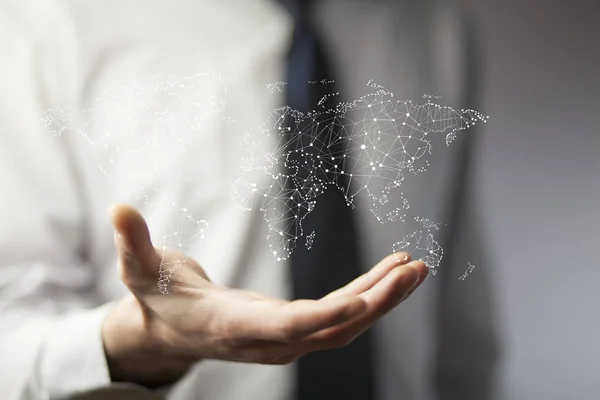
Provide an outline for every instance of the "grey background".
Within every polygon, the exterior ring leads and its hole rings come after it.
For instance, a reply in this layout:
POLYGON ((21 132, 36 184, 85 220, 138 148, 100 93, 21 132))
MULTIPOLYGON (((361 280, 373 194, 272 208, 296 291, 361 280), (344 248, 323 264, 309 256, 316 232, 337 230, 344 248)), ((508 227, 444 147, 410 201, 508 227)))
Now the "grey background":
POLYGON ((478 155, 482 166, 477 178, 483 186, 484 216, 495 259, 494 272, 504 333, 506 337, 498 399, 600 399, 600 290, 600 13, 600 2, 592 0, 462 0, 476 21, 484 64, 481 110, 492 117, 484 127, 478 155))

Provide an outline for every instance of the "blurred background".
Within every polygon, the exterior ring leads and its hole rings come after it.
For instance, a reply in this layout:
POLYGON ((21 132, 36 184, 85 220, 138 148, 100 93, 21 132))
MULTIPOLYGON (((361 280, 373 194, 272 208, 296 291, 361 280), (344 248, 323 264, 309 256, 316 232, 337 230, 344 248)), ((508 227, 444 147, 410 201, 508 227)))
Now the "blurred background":
POLYGON ((593 0, 461 0, 475 22, 478 34, 477 40, 483 57, 481 109, 492 117, 482 129, 483 136, 478 154, 482 167, 478 175, 484 188, 484 217, 494 251, 496 285, 506 343, 498 399, 600 399, 600 387, 597 364, 600 360, 600 290, 600 118, 600 2, 593 0))

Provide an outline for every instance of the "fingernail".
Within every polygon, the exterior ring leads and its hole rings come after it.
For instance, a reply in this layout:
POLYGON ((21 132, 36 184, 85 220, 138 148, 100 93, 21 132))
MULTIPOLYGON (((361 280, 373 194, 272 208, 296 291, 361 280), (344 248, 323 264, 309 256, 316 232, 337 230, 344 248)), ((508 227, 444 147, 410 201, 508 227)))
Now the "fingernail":
POLYGON ((412 285, 412 289, 413 288, 417 285, 421 278, 421 274, 417 271, 415 280, 414 281, 412 285))
POLYGON ((422 276, 419 270, 413 266, 409 264, 409 267, 413 269, 415 273, 415 277, 413 282, 411 288, 414 288, 420 280, 422 276))
POLYGON ((409 255, 409 254, 402 252, 397 252, 393 254, 393 255, 395 262, 396 262, 400 263, 408 260, 410 256, 409 255))

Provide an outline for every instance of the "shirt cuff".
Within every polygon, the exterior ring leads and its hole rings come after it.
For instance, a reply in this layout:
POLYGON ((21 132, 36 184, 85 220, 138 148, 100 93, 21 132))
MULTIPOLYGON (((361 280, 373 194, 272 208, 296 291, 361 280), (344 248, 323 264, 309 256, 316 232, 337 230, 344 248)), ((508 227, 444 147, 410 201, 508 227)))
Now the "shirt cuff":
POLYGON ((41 362, 40 376, 42 387, 50 399, 67 397, 76 393, 102 387, 110 386, 111 382, 103 346, 101 331, 102 323, 115 304, 109 303, 95 309, 74 311, 64 314, 53 326, 46 336, 41 362))

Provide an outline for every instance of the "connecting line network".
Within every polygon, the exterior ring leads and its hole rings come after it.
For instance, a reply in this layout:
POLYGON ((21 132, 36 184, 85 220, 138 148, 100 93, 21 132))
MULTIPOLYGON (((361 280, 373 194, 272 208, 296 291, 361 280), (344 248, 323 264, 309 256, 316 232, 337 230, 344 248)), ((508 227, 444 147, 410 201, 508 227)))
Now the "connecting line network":
MULTIPOLYGON (((432 152, 432 136, 444 133, 447 146, 456 139, 457 133, 485 121, 489 118, 474 110, 468 109, 458 110, 432 102, 432 96, 424 96, 427 100, 422 104, 395 100, 382 86, 369 82, 373 92, 352 102, 342 102, 332 109, 318 109, 304 114, 287 106, 275 109, 259 128, 261 137, 266 138, 274 135, 277 145, 269 152, 257 155, 255 149, 262 148, 262 143, 251 140, 258 135, 247 135, 244 144, 248 149, 249 157, 243 161, 242 175, 233 186, 232 195, 237 205, 247 211, 258 203, 269 229, 268 242, 273 255, 277 261, 286 260, 302 240, 309 249, 318 237, 318 232, 304 232, 302 222, 318 204, 318 197, 328 190, 339 190, 343 192, 347 206, 354 207, 354 198, 361 192, 366 192, 371 201, 371 212, 380 223, 404 221, 411 204, 402 196, 401 206, 383 213, 383 207, 393 195, 392 191, 401 187, 404 182, 425 171, 429 165, 428 157, 432 152), (373 190, 373 181, 385 181, 384 190, 373 190), (268 181, 260 176, 265 174, 269 176, 268 181), (343 175, 348 179, 339 179, 343 175)), ((439 230, 439 225, 430 220, 414 217, 423 227, 393 245, 393 250, 423 253, 423 260, 434 273, 441 260, 443 250, 434 239, 434 231, 439 230)), ((278 91, 282 82, 269 89, 278 91)))
MULTIPOLYGON (((373 216, 381 223, 403 223, 414 210, 401 192, 402 185, 427 169, 435 137, 444 134, 446 145, 451 145, 459 133, 489 118, 472 109, 455 109, 437 104, 437 97, 425 95, 422 104, 397 100, 385 88, 369 81, 370 93, 352 102, 341 102, 332 108, 325 108, 339 93, 334 92, 324 97, 312 112, 302 113, 287 106, 274 109, 262 124, 247 132, 241 143, 247 156, 241 160, 241 174, 232 187, 233 200, 243 211, 259 207, 268 226, 268 245, 276 261, 287 260, 298 245, 303 243, 309 250, 319 238, 319 231, 304 232, 303 221, 318 204, 319 196, 328 190, 341 190, 347 206, 354 208, 355 196, 365 192, 370 200, 373 216), (395 208, 388 210, 390 204, 397 204, 395 208)), ((87 109, 76 111, 51 109, 43 117, 47 129, 54 137, 68 132, 77 134, 94 149, 97 166, 121 196, 144 206, 153 228, 152 216, 169 213, 170 226, 161 226, 153 234, 162 244, 163 256, 169 247, 183 254, 180 260, 161 263, 158 287, 161 293, 166 293, 171 277, 201 243, 209 224, 183 206, 169 201, 159 201, 159 189, 154 187, 156 177, 168 169, 171 162, 187 152, 186 137, 197 137, 209 121, 235 122, 234 118, 225 114, 227 95, 235 85, 218 74, 199 74, 185 77, 158 76, 142 79, 99 98, 87 109)), ((441 224, 416 216, 412 217, 421 227, 393 244, 393 251, 406 251, 423 260, 435 274, 444 251, 434 238, 441 224)), ((266 86, 271 93, 278 94, 285 90, 286 82, 276 82, 266 86)), ((332 81, 325 80, 306 83, 314 85, 329 85, 332 81)), ((469 270, 459 279, 464 280, 474 267, 469 263, 469 270)))

